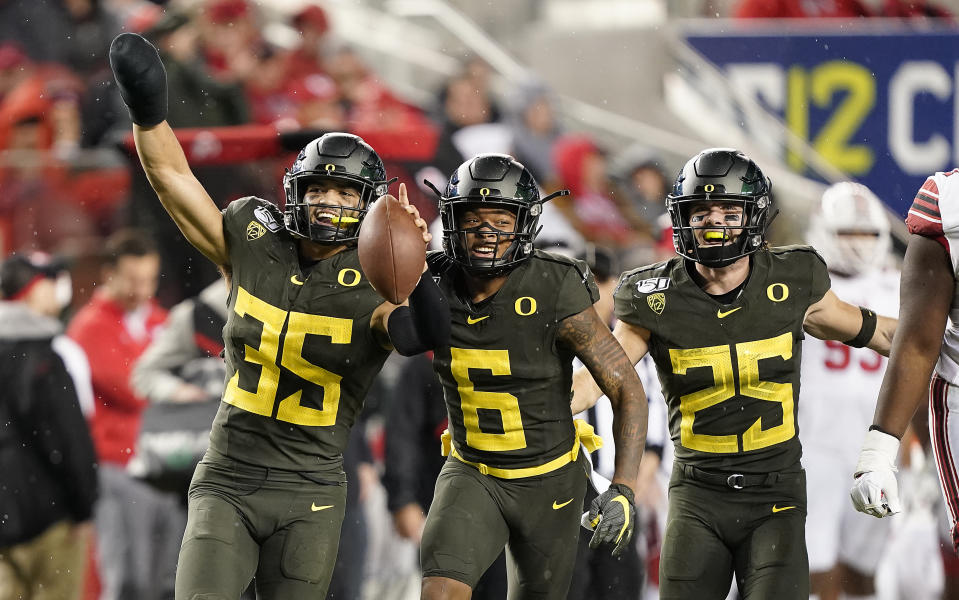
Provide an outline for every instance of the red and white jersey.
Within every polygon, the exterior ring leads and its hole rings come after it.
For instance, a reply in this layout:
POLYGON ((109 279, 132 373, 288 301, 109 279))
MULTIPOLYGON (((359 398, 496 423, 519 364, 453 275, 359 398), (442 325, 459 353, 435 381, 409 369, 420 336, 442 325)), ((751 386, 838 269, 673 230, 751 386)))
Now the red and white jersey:
MULTIPOLYGON (((908 213, 906 221, 910 233, 921 235, 938 241, 948 251, 954 272, 959 282, 959 168, 948 172, 938 172, 928 178, 918 192, 908 213)), ((959 322, 959 284, 957 284, 950 311, 950 324, 946 330, 936 370, 941 377, 953 385, 959 385, 959 322)))
MULTIPOLYGON (((799 410, 800 437, 807 455, 811 450, 836 452, 840 456, 850 456, 853 464, 862 443, 861 437, 848 432, 865 432, 872 422, 879 390, 888 359, 868 348, 854 348, 837 341, 824 341, 807 334, 803 342, 799 410)), ((880 315, 896 317, 898 313, 899 287, 899 272, 891 269, 883 270, 877 269, 852 277, 831 274, 831 289, 843 301, 871 309, 880 315)))

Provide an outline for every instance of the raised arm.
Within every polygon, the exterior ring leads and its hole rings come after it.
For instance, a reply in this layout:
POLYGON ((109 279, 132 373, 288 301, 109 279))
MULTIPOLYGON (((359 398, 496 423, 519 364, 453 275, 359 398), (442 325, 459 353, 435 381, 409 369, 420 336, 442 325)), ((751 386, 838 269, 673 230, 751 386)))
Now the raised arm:
MULTIPOLYGON (((632 365, 637 364, 648 351, 648 341, 651 333, 647 330, 630 324, 623 321, 618 321, 612 334, 619 347, 624 351, 632 365)), ((575 372, 573 378, 573 397, 571 403, 571 413, 576 414, 593 406, 603 394, 602 390, 588 367, 582 367, 575 372)), ((600 353, 607 352, 616 352, 616 348, 602 348, 597 347, 596 351, 600 353)))
POLYGON ((147 177, 164 207, 187 239, 215 264, 228 271, 229 263, 220 211, 190 169, 183 151, 170 126, 166 123, 167 103, 166 74, 156 48, 138 34, 124 33, 115 38, 110 49, 110 62, 122 97, 130 112, 134 125, 133 130, 138 154, 147 177))
POLYGON ((589 544, 594 548, 603 543, 614 543, 613 555, 617 555, 624 551, 630 539, 635 521, 633 486, 637 480, 647 432, 648 406, 642 384, 629 358, 591 305, 585 310, 562 321, 559 328, 558 341, 573 351, 589 371, 602 391, 610 400, 614 414, 613 433, 615 448, 615 469, 611 487, 590 504, 589 518, 596 530, 589 544))
POLYGON ((892 340, 897 324, 896 319, 882 316, 843 301, 829 289, 821 300, 810 306, 806 313, 803 325, 805 331, 815 337, 825 340, 835 340, 857 347, 865 346, 885 356, 889 356, 892 340))

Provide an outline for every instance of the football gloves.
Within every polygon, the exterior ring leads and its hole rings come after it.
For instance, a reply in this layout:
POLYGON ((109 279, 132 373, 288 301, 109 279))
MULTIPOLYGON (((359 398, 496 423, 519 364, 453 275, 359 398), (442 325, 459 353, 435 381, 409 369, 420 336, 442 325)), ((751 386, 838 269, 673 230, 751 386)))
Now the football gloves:
POLYGON ((902 509, 899 497, 895 463, 897 459, 900 441, 892 435, 873 429, 867 433, 854 476, 855 481, 850 493, 854 507, 859 511, 880 518, 900 512, 902 509))
POLYGON ((166 73, 157 50, 153 45, 141 36, 131 33, 122 33, 113 40, 109 52, 109 60, 122 98, 128 109, 133 122, 144 127, 151 127, 160 123, 166 119, 168 107, 166 73))
POLYGON ((625 551, 631 539, 636 519, 636 512, 633 491, 626 485, 613 483, 604 493, 593 499, 590 505, 589 512, 584 514, 582 521, 583 526, 594 531, 593 535, 589 543, 590 549, 595 549, 604 543, 614 544, 612 555, 616 557, 625 551))

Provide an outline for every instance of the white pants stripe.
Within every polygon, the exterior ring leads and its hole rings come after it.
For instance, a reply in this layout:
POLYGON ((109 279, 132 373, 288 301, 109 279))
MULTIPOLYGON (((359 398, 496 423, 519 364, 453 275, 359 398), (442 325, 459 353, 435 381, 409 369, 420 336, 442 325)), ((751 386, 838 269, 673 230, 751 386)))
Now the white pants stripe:
POLYGON ((956 468, 956 450, 959 446, 959 390, 936 374, 932 379, 930 386, 929 421, 932 448, 935 457, 943 496, 948 513, 954 547, 959 545, 959 536, 957 536, 957 520, 959 520, 959 475, 956 468))

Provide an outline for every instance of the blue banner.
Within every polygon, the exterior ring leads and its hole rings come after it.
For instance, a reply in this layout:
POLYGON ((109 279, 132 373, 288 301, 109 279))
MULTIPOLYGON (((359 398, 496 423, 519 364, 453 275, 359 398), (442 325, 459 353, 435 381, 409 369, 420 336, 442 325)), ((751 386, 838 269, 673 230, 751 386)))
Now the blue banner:
MULTIPOLYGON (((802 28, 756 30, 741 28, 723 33, 685 32, 685 38, 694 49, 720 69, 735 88, 745 90, 769 110, 781 117, 791 132, 806 141, 837 168, 869 187, 893 209, 904 216, 916 191, 930 173, 959 166, 959 30, 908 31, 844 31, 838 27, 823 33, 804 22, 802 28)), ((785 139, 781 143, 782 158, 796 171, 813 175, 798 152, 793 151, 785 139)))

